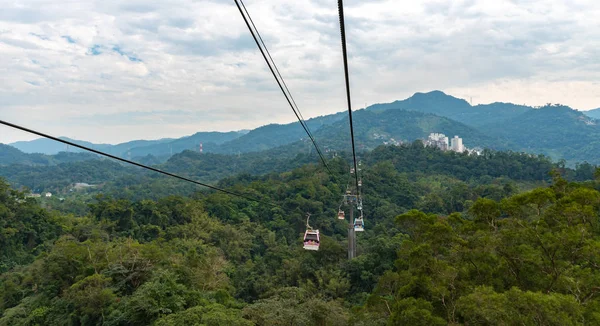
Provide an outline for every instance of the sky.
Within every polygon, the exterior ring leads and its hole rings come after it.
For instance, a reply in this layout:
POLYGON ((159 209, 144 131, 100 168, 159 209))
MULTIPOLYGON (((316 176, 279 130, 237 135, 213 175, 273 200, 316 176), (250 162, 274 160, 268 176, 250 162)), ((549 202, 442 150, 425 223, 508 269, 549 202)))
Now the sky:
MULTIPOLYGON (((296 119, 265 64, 233 1, 225 0, 2 0, 0 14, 0 119, 55 135, 102 143, 116 143, 130 140, 185 136, 200 131, 225 131, 255 128, 270 123, 290 123, 296 119)), ((345 0, 345 7, 352 100, 353 109, 406 98, 417 92, 436 90, 477 103, 510 102, 535 106, 550 103, 561 103, 579 110, 590 110, 600 106, 600 0, 461 0, 451 1, 345 0)), ((246 5, 305 118, 343 111, 346 105, 337 5, 334 0, 246 0, 246 5)), ((0 143, 38 138, 0 125, 0 143)))

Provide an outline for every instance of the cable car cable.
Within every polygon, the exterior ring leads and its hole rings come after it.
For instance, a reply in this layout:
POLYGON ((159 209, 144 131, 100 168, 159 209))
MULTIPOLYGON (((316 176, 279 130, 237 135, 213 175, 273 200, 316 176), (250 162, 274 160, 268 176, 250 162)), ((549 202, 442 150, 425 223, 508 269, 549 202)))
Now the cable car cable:
MULTIPOLYGON (((277 75, 268 59, 266 53, 265 55, 266 45, 264 50, 262 48, 257 37, 241 7, 237 0, 234 1, 240 12, 251 34, 271 72, 288 103, 305 131, 311 140, 322 162, 330 174, 333 175, 321 151, 316 142, 305 123, 301 118, 299 114, 294 107, 290 99, 284 89, 277 75)), ((258 33, 258 30, 255 31, 258 33)))
POLYGON ((104 156, 126 163, 140 167, 149 170, 185 181, 234 196, 274 207, 281 207, 278 205, 273 203, 250 197, 246 195, 223 189, 203 183, 184 177, 168 172, 122 158, 103 152, 84 146, 62 139, 37 131, 8 122, 0 120, 0 124, 1 124, 27 132, 59 142, 104 156))
MULTIPOLYGON (((296 110, 300 116, 300 117, 305 125, 307 125, 303 116, 288 87, 268 49, 262 38, 260 33, 254 23, 252 18, 249 13, 243 1, 244 0, 239 0, 256 33, 261 43, 273 65, 278 76, 281 80, 285 89, 289 95, 291 100, 294 105, 296 110)), ((312 133, 307 126, 308 131, 312 136, 312 133)))
POLYGON ((278 69, 260 34, 253 21, 242 0, 240 0, 246 14, 245 16, 237 0, 234 0, 245 22, 266 62, 281 90, 293 111, 307 134, 313 143, 322 162, 331 175, 332 173, 323 155, 302 115, 294 99, 278 69), (255 30, 251 29, 248 19, 249 19, 255 30), (271 66, 271 61, 277 72, 277 75, 271 66), (265 55, 265 51, 271 60, 270 63, 265 55), (285 86, 286 91, 279 80, 280 78, 285 86), (256 37, 257 35, 260 40, 262 47, 256 37), (256 35, 253 32, 256 31, 256 35), (246 17, 247 14, 248 20, 246 17))
POLYGON ((360 192, 358 178, 358 170, 356 157, 355 144, 352 113, 351 104, 351 99, 349 79, 349 71, 348 66, 347 51, 345 29, 345 25, 343 7, 343 0, 338 0, 338 6, 342 47, 345 78, 346 91, 348 107, 349 121, 352 147, 355 176, 356 187, 357 191, 357 197, 360 196, 360 192))

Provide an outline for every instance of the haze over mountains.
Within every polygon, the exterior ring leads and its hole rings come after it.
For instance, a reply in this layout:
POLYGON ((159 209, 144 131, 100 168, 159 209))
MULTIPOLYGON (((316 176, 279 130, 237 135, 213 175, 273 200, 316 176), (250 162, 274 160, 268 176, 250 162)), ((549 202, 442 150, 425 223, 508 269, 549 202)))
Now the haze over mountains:
POLYGON ((584 114, 592 118, 596 119, 600 119, 600 108, 596 108, 598 109, 595 109, 587 111, 583 111, 584 114))
MULTIPOLYGON (((449 136, 460 135, 467 147, 482 147, 501 150, 523 151, 534 154, 545 154, 555 160, 564 159, 569 163, 584 161, 600 164, 600 127, 594 117, 600 116, 600 109, 586 112, 581 112, 562 105, 550 105, 538 108, 508 103, 495 103, 473 106, 466 101, 446 94, 440 91, 434 91, 427 93, 417 93, 407 99, 388 103, 375 104, 355 112, 356 141, 360 149, 371 149, 391 139, 410 141, 425 137, 431 132, 441 132, 449 136)), ((87 143, 82 141, 75 142, 122 157, 144 158, 151 161, 164 162, 172 155, 187 150, 199 151, 199 143, 203 144, 203 151, 208 153, 233 154, 262 151, 306 140, 306 135, 298 122, 287 124, 271 124, 248 131, 216 132, 199 132, 193 135, 177 139, 138 140, 116 145, 87 143)), ((328 149, 347 150, 349 145, 347 137, 348 123, 345 112, 308 119, 308 125, 320 145, 328 149)), ((49 140, 39 139, 27 142, 17 142, 10 145, 26 153, 40 153, 52 155, 65 150, 65 145, 49 140)), ((0 164, 9 164, 8 160, 1 160, 0 164)))

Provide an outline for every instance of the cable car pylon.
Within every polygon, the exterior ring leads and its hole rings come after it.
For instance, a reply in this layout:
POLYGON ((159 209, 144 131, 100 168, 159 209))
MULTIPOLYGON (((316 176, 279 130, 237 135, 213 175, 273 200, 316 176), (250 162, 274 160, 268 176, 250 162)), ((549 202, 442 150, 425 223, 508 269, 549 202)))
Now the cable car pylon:
MULTIPOLYGON (((349 206, 349 219, 347 227, 348 229, 348 259, 354 259, 357 255, 356 236, 355 232, 360 232, 364 231, 364 226, 362 208, 362 200, 356 189, 348 185, 346 190, 342 197, 342 202, 338 209, 337 218, 340 220, 345 220, 345 213, 342 209, 343 204, 349 206), (355 205, 360 212, 360 217, 356 218, 354 216, 355 205)), ((352 175, 358 171, 351 168, 350 173, 352 175)))

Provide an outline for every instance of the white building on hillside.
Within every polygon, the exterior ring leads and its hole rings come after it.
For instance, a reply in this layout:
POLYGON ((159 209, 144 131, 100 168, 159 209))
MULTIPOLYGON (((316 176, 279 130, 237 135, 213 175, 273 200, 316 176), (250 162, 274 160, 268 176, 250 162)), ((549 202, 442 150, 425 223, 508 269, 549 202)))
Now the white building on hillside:
POLYGON ((457 152, 461 153, 464 152, 465 148, 462 141, 462 138, 459 138, 456 134, 451 140, 451 150, 457 152))
POLYGON ((427 140, 425 141, 425 145, 428 146, 436 147, 444 151, 448 150, 448 136, 447 138, 444 134, 438 133, 430 133, 427 140))

